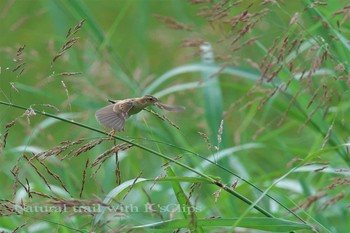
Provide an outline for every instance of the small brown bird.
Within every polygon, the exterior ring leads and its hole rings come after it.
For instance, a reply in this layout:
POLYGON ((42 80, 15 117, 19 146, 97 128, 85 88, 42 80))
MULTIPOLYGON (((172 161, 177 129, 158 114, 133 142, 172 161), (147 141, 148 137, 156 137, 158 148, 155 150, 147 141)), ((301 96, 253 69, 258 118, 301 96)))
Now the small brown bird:
POLYGON ((124 131, 125 121, 132 115, 136 114, 141 111, 145 108, 151 105, 154 105, 161 109, 163 109, 167 111, 171 111, 175 112, 182 111, 185 109, 183 106, 169 105, 158 102, 160 101, 155 97, 150 95, 146 95, 139 98, 133 98, 121 100, 107 100, 112 104, 98 110, 97 110, 95 115, 98 122, 105 127, 108 128, 119 131, 124 131))

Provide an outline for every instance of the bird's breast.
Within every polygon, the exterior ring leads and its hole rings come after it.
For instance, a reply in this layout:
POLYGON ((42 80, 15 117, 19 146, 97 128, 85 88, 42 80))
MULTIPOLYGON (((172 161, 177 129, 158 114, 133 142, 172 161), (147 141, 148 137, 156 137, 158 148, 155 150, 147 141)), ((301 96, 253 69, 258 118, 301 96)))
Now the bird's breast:
POLYGON ((142 110, 142 108, 135 106, 134 106, 129 110, 128 114, 131 115, 136 114, 142 110))

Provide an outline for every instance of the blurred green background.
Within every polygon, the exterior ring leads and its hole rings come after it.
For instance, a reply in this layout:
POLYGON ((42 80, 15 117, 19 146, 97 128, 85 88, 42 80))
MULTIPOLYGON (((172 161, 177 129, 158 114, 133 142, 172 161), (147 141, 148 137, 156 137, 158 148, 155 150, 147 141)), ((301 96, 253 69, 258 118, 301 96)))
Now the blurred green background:
MULTIPOLYGON (((238 177, 250 181, 277 199, 279 203, 266 196, 257 204, 278 218, 301 222, 287 210, 294 210, 305 223, 312 225, 317 232, 345 232, 349 225, 349 169, 350 159, 347 149, 348 133, 349 31, 347 1, 318 2, 310 1, 207 1, 163 0, 99 1, 57 0, 43 1, 0 1, 0 101, 49 113, 68 120, 62 121, 39 114, 28 116, 28 111, 2 104, 0 108, 1 139, 0 170, 2 209, 4 218, 0 219, 0 229, 9 233, 24 223, 20 229, 24 232, 47 232, 48 228, 60 232, 106 232, 163 220, 188 217, 179 211, 157 208, 153 214, 146 212, 128 213, 123 217, 100 212, 96 214, 56 213, 12 213, 6 207, 11 201, 28 205, 45 205, 54 201, 90 206, 102 203, 144 206, 148 203, 155 203, 161 206, 183 205, 187 207, 194 205, 200 210, 193 219, 254 217, 262 215, 255 210, 247 210, 248 206, 228 192, 222 191, 216 201, 215 196, 220 189, 208 180, 194 180, 198 176, 185 167, 170 163, 171 171, 163 166, 166 160, 141 148, 134 148, 119 152, 121 183, 118 190, 115 173, 116 162, 113 155, 98 168, 90 166, 96 158, 119 141, 106 140, 78 155, 72 155, 80 148, 106 136, 88 127, 101 129, 94 116, 96 110, 108 104, 107 99, 124 99, 150 94, 156 96, 164 103, 186 106, 185 112, 171 113, 152 108, 160 114, 165 114, 179 129, 147 112, 142 112, 126 121, 126 131, 116 135, 175 159, 201 173, 213 177, 229 187, 238 181, 234 190, 254 202, 262 193, 238 177), (34 161, 35 169, 23 158, 60 147, 64 141, 74 141, 83 140, 58 155, 54 153, 40 161, 34 161), (63 46, 73 38, 78 40, 59 57, 53 61, 63 46), (66 39, 67 32, 86 19, 77 32, 66 39), (28 183, 32 190, 40 193, 29 197, 24 188, 28 183), (148 179, 135 185, 131 185, 136 177, 148 179), (187 195, 188 203, 174 194, 187 195), (15 182, 15 171, 23 185, 15 182), (156 181, 161 177, 166 177, 173 180, 156 181), (55 179, 49 171, 56 174, 62 180, 55 179), (5 126, 14 120, 16 124, 10 127, 5 126), (71 119, 83 125, 70 124, 71 119), (104 199, 113 193, 112 201, 104 199), (16 55, 23 45, 24 49, 20 55, 16 55), (197 132, 207 134, 207 140, 197 132), (222 122, 223 132, 218 132, 222 122)), ((231 231, 235 225, 234 221, 227 227, 223 221, 206 228, 198 225, 191 231, 206 232, 231 231)), ((266 231, 282 231, 272 224, 266 231)), ((178 227, 164 227, 166 233, 178 227)), ((251 223, 247 228, 260 228, 251 223)), ((311 232, 309 228, 297 232, 311 232)))

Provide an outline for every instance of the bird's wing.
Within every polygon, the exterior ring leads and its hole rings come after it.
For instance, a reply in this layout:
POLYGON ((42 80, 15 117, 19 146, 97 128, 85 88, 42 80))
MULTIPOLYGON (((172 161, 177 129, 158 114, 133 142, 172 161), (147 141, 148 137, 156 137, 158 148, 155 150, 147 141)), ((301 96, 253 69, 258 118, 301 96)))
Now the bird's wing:
POLYGON ((128 114, 122 111, 115 111, 115 106, 119 104, 112 104, 98 110, 97 110, 95 115, 98 122, 105 127, 119 131, 123 131, 124 129, 125 122, 128 117, 128 114))
POLYGON ((176 112, 182 111, 185 110, 185 107, 181 106, 173 105, 164 104, 159 102, 156 102, 155 105, 156 106, 161 109, 163 109, 167 111, 176 112))
POLYGON ((125 115, 125 119, 129 118, 128 113, 134 105, 132 101, 130 100, 122 100, 124 101, 120 101, 115 104, 114 103, 113 111, 117 113, 121 113, 121 114, 125 115))

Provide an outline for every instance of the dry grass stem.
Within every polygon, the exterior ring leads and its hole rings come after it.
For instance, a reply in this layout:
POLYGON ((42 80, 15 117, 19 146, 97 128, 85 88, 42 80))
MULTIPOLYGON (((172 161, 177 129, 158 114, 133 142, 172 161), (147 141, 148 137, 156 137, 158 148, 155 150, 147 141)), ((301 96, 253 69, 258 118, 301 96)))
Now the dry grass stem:
POLYGON ((69 29, 66 36, 67 40, 63 46, 61 48, 59 52, 57 52, 57 53, 52 60, 51 64, 55 63, 58 58, 59 58, 68 50, 79 40, 79 37, 74 37, 69 39, 69 37, 70 37, 75 34, 81 29, 83 25, 86 20, 87 19, 83 19, 75 26, 73 30, 70 27, 69 29))
POLYGON ((254 38, 251 38, 246 41, 240 45, 231 49, 232 52, 235 52, 245 47, 253 44, 256 43, 256 42, 258 38, 256 37, 252 37, 254 38))
POLYGON ((18 174, 19 176, 19 167, 18 163, 19 163, 21 157, 19 157, 16 162, 16 163, 12 169, 10 171, 14 177, 14 181, 15 180, 13 184, 13 191, 12 195, 15 196, 16 194, 19 181, 18 174))
POLYGON ((209 139, 209 138, 205 133, 201 132, 197 132, 204 140, 207 144, 208 151, 209 149, 210 151, 212 146, 209 139))
POLYGON ((91 175, 90 178, 94 178, 95 176, 102 166, 102 163, 100 163, 96 169, 91 175))
POLYGON ((36 191, 31 191, 31 194, 34 194, 38 196, 46 198, 50 200, 58 200, 60 199, 52 195, 50 195, 36 191))
POLYGON ((126 143, 123 143, 116 145, 109 149, 104 152, 95 159, 92 163, 90 167, 92 168, 93 167, 97 165, 101 164, 106 160, 111 157, 114 152, 121 150, 119 151, 124 151, 132 147, 133 145, 126 143))
POLYGON ((57 112, 61 112, 58 108, 50 104, 43 104, 43 106, 49 108, 53 109, 57 112))
POLYGON ((299 12, 296 12, 291 19, 289 25, 292 25, 298 20, 299 16, 299 12))
POLYGON ((67 87, 63 80, 61 80, 61 83, 64 89, 66 94, 69 107, 70 111, 72 111, 71 102, 69 92, 67 87))
POLYGON ((159 20, 161 22, 167 25, 169 28, 179 30, 191 31, 192 30, 192 26, 183 24, 178 22, 174 19, 170 17, 167 16, 155 15, 155 18, 159 20))
MULTIPOLYGON (((36 156, 31 157, 31 160, 34 159, 42 157, 45 157, 42 159, 44 159, 50 156, 54 155, 57 157, 67 150, 73 146, 75 146, 81 144, 84 140, 82 139, 78 139, 80 140, 69 142, 71 141, 65 141, 60 144, 64 144, 61 146, 57 146, 52 148, 52 149, 36 154, 34 155, 36 156)), ((70 152, 61 158, 61 160, 63 160, 74 151, 72 149, 70 152)))
POLYGON ((238 180, 235 180, 231 185, 230 187, 231 189, 235 189, 236 188, 238 184, 238 180))
POLYGON ((120 165, 119 158, 118 154, 119 150, 115 150, 115 164, 116 162, 115 170, 116 184, 119 185, 121 184, 121 174, 120 165))
POLYGON ((207 3, 211 3, 214 1, 212 0, 191 0, 191 4, 198 4, 207 3))
POLYGON ((159 180, 165 178, 166 177, 166 173, 163 173, 163 172, 155 178, 152 185, 150 186, 150 190, 152 190, 155 185, 156 185, 159 180))
POLYGON ((87 159, 85 165, 85 169, 84 167, 82 178, 82 182, 80 191, 79 196, 81 199, 83 192, 85 183, 86 173, 87 168, 89 163, 89 159, 87 159))
POLYGON ((69 29, 67 33, 66 38, 67 38, 77 33, 82 27, 86 20, 87 19, 84 19, 82 20, 75 26, 73 30, 71 29, 73 28, 69 28, 69 29))
POLYGON ((27 63, 25 62, 23 62, 17 65, 16 66, 12 71, 13 72, 17 71, 19 69, 27 63))
POLYGON ((36 114, 32 107, 29 107, 24 113, 22 116, 25 116, 27 120, 27 124, 30 125, 30 118, 31 116, 35 116, 36 114))
POLYGON ((163 115, 161 115, 157 113, 152 110, 147 109, 143 109, 146 110, 148 112, 152 113, 154 115, 158 118, 169 123, 169 124, 179 130, 180 128, 178 126, 165 116, 163 115))
POLYGON ((274 96, 276 93, 280 88, 279 86, 276 86, 274 90, 272 90, 268 96, 263 99, 257 109, 260 110, 272 96, 274 96))
POLYGON ((28 224, 24 223, 14 229, 12 232, 13 233, 18 233, 20 229, 27 225, 28 224))
POLYGON ((245 105, 244 105, 238 109, 238 112, 241 112, 248 108, 250 106, 258 102, 262 103, 261 102, 263 101, 263 97, 257 97, 251 100, 247 101, 246 101, 245 105))
POLYGON ((317 161, 313 162, 308 162, 304 164, 304 166, 319 165, 329 165, 329 162, 323 161, 325 162, 320 161, 317 161))
POLYGON ((197 48, 204 44, 206 42, 202 39, 186 39, 182 41, 181 42, 180 47, 192 47, 197 48))
MULTIPOLYGON (((16 71, 20 70, 17 75, 17 78, 24 72, 25 68, 24 68, 27 63, 28 62, 23 61, 22 55, 25 47, 27 46, 23 45, 22 47, 18 48, 16 52, 16 56, 13 60, 13 61, 16 65, 12 70, 12 72, 16 72, 16 71)), ((13 88, 18 91, 14 86, 14 84, 13 83, 13 88)))
MULTIPOLYGON (((165 163, 160 166, 165 170, 171 166, 169 165, 173 162, 172 161, 169 161, 165 162, 165 163)), ((175 160, 179 160, 183 157, 182 156, 178 155, 173 159, 175 160)))
POLYGON ((260 135, 264 132, 265 132, 266 128, 267 127, 262 127, 257 130, 256 131, 252 137, 253 140, 255 141, 259 136, 260 135))
POLYGON ((222 190, 220 187, 220 189, 213 193, 215 199, 214 200, 215 205, 216 204, 220 196, 222 190))
POLYGON ((58 75, 65 76, 70 76, 79 75, 83 73, 81 72, 64 72, 56 74, 58 77, 58 75))
POLYGON ((314 93, 311 98, 306 107, 307 110, 310 106, 311 106, 318 94, 319 89, 316 89, 314 92, 314 93))
POLYGON ((300 208, 304 210, 306 210, 310 208, 314 203, 327 196, 327 194, 325 193, 318 193, 320 194, 316 194, 309 197, 307 199, 304 203, 300 204, 299 207, 300 208))
MULTIPOLYGON (((44 182, 46 185, 50 190, 51 191, 52 191, 51 187, 49 183, 45 177, 39 170, 32 162, 31 159, 29 159, 24 153, 23 156, 28 162, 30 166, 31 165, 39 176, 44 182)), ((29 189, 28 188, 28 193, 30 193, 29 189)))
POLYGON ((136 183, 137 180, 141 177, 142 173, 142 170, 134 180, 132 184, 129 188, 127 192, 123 197, 122 200, 126 200, 125 199, 132 189, 136 183))
POLYGON ((292 98, 292 100, 290 101, 286 111, 283 114, 280 120, 276 125, 276 127, 278 127, 282 124, 284 120, 287 116, 290 110, 290 109, 293 105, 297 98, 297 97, 303 89, 303 86, 300 86, 297 91, 292 98))
POLYGON ((16 87, 14 82, 10 82, 9 84, 11 85, 12 89, 16 91, 18 93, 19 93, 18 89, 16 87))
POLYGON ((9 132, 10 128, 15 125, 15 121, 13 121, 11 122, 6 124, 5 127, 5 132, 3 136, 3 142, 2 149, 4 149, 6 147, 7 139, 9 132))
POLYGON ((61 187, 68 193, 70 193, 58 175, 53 172, 40 160, 36 157, 37 161, 43 166, 47 173, 60 183, 61 187))
POLYGON ((18 215, 19 214, 15 207, 16 205, 16 203, 12 201, 4 199, 0 199, 0 217, 4 217, 13 215, 14 214, 18 215))
POLYGON ((286 166, 287 168, 291 168, 293 164, 297 163, 295 162, 300 162, 304 160, 301 158, 293 158, 292 160, 288 162, 286 166))
POLYGON ((333 129, 334 124, 334 120, 328 129, 327 133, 324 139, 323 143, 321 147, 321 150, 323 150, 327 144, 329 140, 333 129))
POLYGON ((328 200, 324 203, 323 204, 321 208, 324 210, 325 209, 329 207, 329 206, 333 206, 334 205, 345 197, 346 197, 346 193, 343 191, 341 192, 334 197, 329 200, 328 200))
POLYGON ((98 145, 105 140, 107 139, 104 138, 99 138, 101 139, 91 141, 88 143, 84 145, 75 152, 74 155, 75 157, 80 155, 81 154, 92 149, 98 145))
POLYGON ((325 102, 320 102, 311 113, 308 114, 307 118, 303 124, 300 128, 299 131, 302 131, 307 125, 311 120, 313 115, 318 111, 323 108, 325 104, 323 103, 325 102))
MULTIPOLYGON (((24 189, 30 198, 31 196, 31 195, 29 191, 27 186, 25 185, 19 180, 18 175, 19 171, 16 169, 18 168, 14 169, 13 169, 10 171, 11 173, 15 178, 14 188, 18 188, 17 187, 19 183, 24 189)), ((13 190, 14 195, 16 194, 17 190, 13 190)))
POLYGON ((314 172, 318 172, 322 171, 327 168, 328 168, 328 166, 324 166, 320 168, 314 170, 314 172))
POLYGON ((217 143, 216 151, 218 151, 220 147, 220 145, 222 141, 223 126, 224 120, 221 120, 220 125, 218 130, 217 139, 218 145, 217 143))

